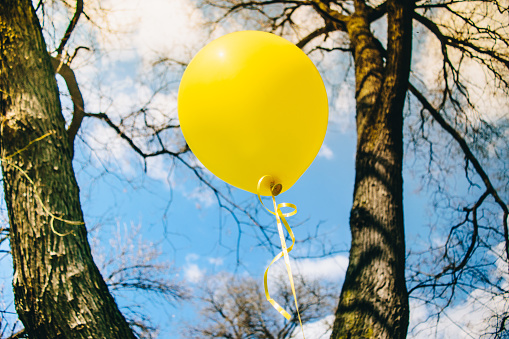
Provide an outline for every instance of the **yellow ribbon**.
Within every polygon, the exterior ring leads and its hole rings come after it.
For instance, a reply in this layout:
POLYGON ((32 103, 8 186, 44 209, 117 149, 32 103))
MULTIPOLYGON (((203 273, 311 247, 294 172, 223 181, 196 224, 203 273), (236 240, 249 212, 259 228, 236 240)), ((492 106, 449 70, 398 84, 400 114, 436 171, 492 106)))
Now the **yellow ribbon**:
POLYGON ((289 259, 288 253, 292 250, 295 243, 295 238, 292 230, 285 219, 298 213, 296 205, 289 203, 283 203, 277 204, 275 198, 272 188, 271 191, 271 195, 274 207, 274 211, 267 208, 263 202, 260 195, 262 182, 266 180, 271 180, 273 186, 274 184, 272 177, 268 175, 265 175, 258 181, 257 192, 259 200, 263 207, 270 213, 276 216, 278 231, 281 243, 282 251, 276 255, 266 269, 264 276, 264 288, 267 300, 272 304, 272 306, 288 320, 291 318, 290 314, 279 305, 275 300, 270 297, 268 289, 267 277, 270 266, 282 257, 284 257, 286 267, 293 295, 297 312, 299 323, 302 331, 303 337, 305 339, 304 331, 300 315, 292 272, 289 259), (285 238, 282 227, 282 223, 284 225, 292 241, 292 245, 287 248, 285 238), (285 207, 294 209, 290 212, 284 213, 280 210, 285 207))
POLYGON ((23 152, 36 142, 40 141, 49 136, 55 133, 55 131, 50 131, 42 136, 35 139, 29 142, 26 146, 10 155, 0 159, 0 161, 5 163, 13 167, 22 173, 22 174, 30 183, 34 189, 34 194, 41 206, 44 211, 51 217, 50 222, 50 226, 52 231, 57 235, 63 237, 68 235, 74 232, 74 229, 66 233, 60 233, 55 230, 54 225, 54 221, 55 219, 70 225, 83 225, 85 222, 67 220, 63 218, 59 217, 53 213, 46 207, 37 191, 35 182, 31 179, 29 175, 20 167, 8 160, 19 154, 23 152))

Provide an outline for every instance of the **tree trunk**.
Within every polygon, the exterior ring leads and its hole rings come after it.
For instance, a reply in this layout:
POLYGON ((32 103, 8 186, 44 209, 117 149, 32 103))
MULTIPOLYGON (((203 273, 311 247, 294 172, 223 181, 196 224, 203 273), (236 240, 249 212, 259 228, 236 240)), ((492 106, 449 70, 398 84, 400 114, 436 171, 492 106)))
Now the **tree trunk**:
POLYGON ((353 205, 350 218, 352 241, 349 264, 342 291, 331 338, 378 338, 397 339, 406 337, 409 317, 408 294, 405 282, 405 245, 403 220, 402 171, 403 145, 402 136, 403 110, 410 66, 412 25, 411 21, 413 8, 410 1, 388 1, 388 45, 385 66, 383 58, 384 53, 370 31, 366 9, 360 1, 356 3, 356 14, 351 17, 347 27, 354 53, 356 72, 357 134, 356 173, 353 205))
POLYGON ((62 115, 55 76, 36 15, 29 0, 1 0, 0 5, 0 85, 1 151, 5 196, 10 222, 10 241, 14 265, 13 285, 17 312, 30 338, 134 338, 133 333, 124 319, 92 259, 79 200, 79 192, 72 167, 70 147, 62 115))

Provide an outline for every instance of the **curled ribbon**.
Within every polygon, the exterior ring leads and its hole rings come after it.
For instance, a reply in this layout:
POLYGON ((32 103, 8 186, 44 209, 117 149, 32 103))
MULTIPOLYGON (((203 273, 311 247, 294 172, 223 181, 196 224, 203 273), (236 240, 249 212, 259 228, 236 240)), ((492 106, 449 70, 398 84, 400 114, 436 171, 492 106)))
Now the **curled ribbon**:
MULTIPOLYGON (((303 327, 299 310, 293 277, 288 254, 292 250, 295 243, 295 237, 292 230, 285 219, 298 213, 296 205, 289 203, 283 203, 277 204, 275 198, 274 191, 271 186, 271 195, 274 208, 274 212, 266 207, 262 200, 260 195, 262 183, 266 180, 270 180, 274 184, 272 177, 270 175, 266 175, 259 180, 257 188, 257 194, 260 202, 265 209, 270 213, 276 216, 278 231, 281 243, 282 251, 276 255, 266 269, 264 275, 264 288, 267 300, 272 304, 272 306, 288 320, 291 318, 290 314, 279 305, 275 300, 271 298, 268 290, 267 277, 270 266, 282 257, 284 258, 285 263, 292 291, 294 299, 299 322, 302 331, 303 337, 305 339, 303 327), (285 237, 282 228, 282 224, 284 225, 293 243, 287 249, 285 237), (280 210, 285 207, 294 209, 290 212, 284 213, 280 210)), ((281 186, 277 191, 276 195, 279 193, 281 186)))

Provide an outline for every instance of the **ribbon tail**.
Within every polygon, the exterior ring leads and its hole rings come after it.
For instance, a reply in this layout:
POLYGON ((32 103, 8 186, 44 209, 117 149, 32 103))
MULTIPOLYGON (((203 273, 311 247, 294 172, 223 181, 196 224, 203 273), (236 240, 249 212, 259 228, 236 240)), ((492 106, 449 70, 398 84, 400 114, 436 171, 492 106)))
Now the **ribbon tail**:
POLYGON ((302 331, 303 339, 305 339, 305 336, 300 314, 295 288, 295 286, 288 253, 292 250, 295 243, 295 238, 293 232, 287 222, 285 216, 281 211, 280 207, 282 205, 277 205, 274 196, 272 196, 274 206, 276 213, 277 224, 278 232, 280 237, 282 249, 282 253, 284 258, 285 264, 287 271, 296 308, 298 318, 300 326, 302 331), (282 224, 284 224, 292 240, 292 244, 287 250, 286 242, 282 227, 282 224))
POLYGON ((265 271, 264 278, 264 286, 265 294, 267 299, 277 311, 281 314, 289 321, 291 317, 286 310, 285 310, 275 301, 270 296, 268 289, 267 277, 270 266, 278 260, 283 256, 283 252, 278 253, 274 258, 268 266, 265 271))
POLYGON ((285 219, 297 213, 297 209, 294 204, 286 203, 277 204, 273 192, 272 199, 274 207, 274 211, 272 211, 265 206, 261 198, 260 191, 261 193, 261 186, 264 180, 271 180, 272 176, 264 176, 259 180, 257 189, 258 193, 258 198, 263 207, 270 213, 276 216, 278 232, 281 241, 282 251, 277 255, 273 259, 266 269, 264 276, 264 287, 266 298, 278 312, 284 316, 289 321, 291 318, 290 314, 285 310, 275 301, 271 298, 268 289, 267 277, 270 266, 282 257, 284 257, 285 264, 287 271, 296 308, 297 314, 303 337, 305 339, 305 336, 298 305, 294 282, 288 253, 292 250, 295 243, 295 237, 289 225, 285 219), (286 244, 285 235, 284 236, 282 225, 284 225, 293 243, 287 248, 286 244), (294 210, 287 213, 282 213, 281 208, 284 207, 292 208, 294 210))

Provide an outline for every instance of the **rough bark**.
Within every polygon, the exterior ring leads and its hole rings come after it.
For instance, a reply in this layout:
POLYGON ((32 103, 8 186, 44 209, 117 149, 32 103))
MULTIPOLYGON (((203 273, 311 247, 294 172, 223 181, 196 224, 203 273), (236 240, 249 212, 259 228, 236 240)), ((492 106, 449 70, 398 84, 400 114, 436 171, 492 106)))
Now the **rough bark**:
POLYGON ((55 75, 43 39, 40 26, 30 1, 26 0, 2 0, 0 4, 0 87, 1 151, 5 196, 10 222, 10 239, 14 268, 13 285, 17 312, 30 338, 135 338, 118 308, 92 259, 79 200, 79 192, 72 167, 70 147, 62 116, 55 75))
POLYGON ((336 315, 332 338, 384 338, 397 339, 406 337, 409 316, 408 295, 405 283, 405 246, 403 217, 402 172, 403 144, 402 140, 403 108, 409 75, 412 27, 411 22, 412 3, 404 1, 387 1, 388 29, 388 43, 385 64, 380 46, 370 31, 367 11, 362 2, 357 2, 355 14, 349 19, 347 27, 354 55, 356 75, 357 133, 356 174, 354 192, 354 201, 350 217, 352 240, 349 264, 336 315))

